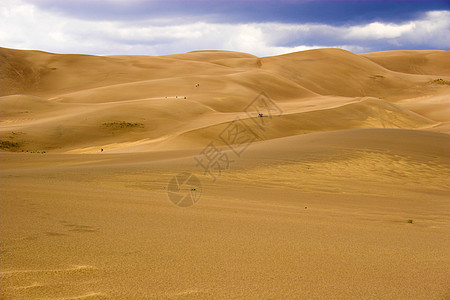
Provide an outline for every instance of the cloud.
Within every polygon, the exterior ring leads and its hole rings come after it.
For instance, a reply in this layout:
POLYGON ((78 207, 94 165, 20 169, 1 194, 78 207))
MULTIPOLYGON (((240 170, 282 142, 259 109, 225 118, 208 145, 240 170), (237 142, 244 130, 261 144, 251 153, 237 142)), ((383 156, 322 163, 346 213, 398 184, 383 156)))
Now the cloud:
POLYGON ((85 20, 120 21, 158 19, 162 21, 166 19, 177 19, 180 24, 191 23, 200 20, 209 23, 260 23, 264 22, 279 23, 324 23, 325 19, 327 24, 337 26, 377 22, 388 23, 398 23, 417 18, 417 15, 425 11, 450 10, 450 3, 445 0, 419 0, 397 1, 373 0, 259 0, 122 0, 21 0, 45 10, 85 20))
POLYGON ((415 26, 414 22, 410 22, 406 24, 396 25, 398 24, 386 24, 375 22, 362 26, 354 26, 350 27, 346 36, 347 39, 365 40, 370 39, 385 39, 396 38, 400 37, 404 34, 412 30, 415 26))
POLYGON ((105 20, 83 19, 69 16, 56 10, 48 9, 44 10, 40 6, 24 1, 3 0, 0 4, 0 46, 23 49, 35 49, 59 53, 79 53, 103 55, 114 54, 131 54, 160 55, 207 49, 219 49, 245 52, 260 56, 266 56, 324 47, 338 47, 358 53, 394 49, 449 49, 450 45, 448 38, 450 31, 450 11, 435 11, 422 14, 419 18, 401 23, 372 22, 356 25, 335 25, 315 23, 302 23, 298 24, 275 22, 221 23, 194 20, 187 23, 179 22, 178 17, 158 21, 153 18, 133 20, 105 20))

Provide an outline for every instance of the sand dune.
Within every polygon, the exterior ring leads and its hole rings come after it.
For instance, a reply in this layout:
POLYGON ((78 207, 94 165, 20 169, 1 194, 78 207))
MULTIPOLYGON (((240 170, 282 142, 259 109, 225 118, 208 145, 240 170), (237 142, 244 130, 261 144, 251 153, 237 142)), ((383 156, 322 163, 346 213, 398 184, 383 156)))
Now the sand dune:
POLYGON ((448 51, 429 51, 425 50, 419 51, 387 51, 363 54, 363 56, 388 69, 396 72, 425 75, 433 75, 450 76, 450 64, 448 61, 448 51))
POLYGON ((0 290, 2 299, 412 299, 448 299, 448 287, 449 181, 450 114, 449 109, 450 53, 446 51, 391 51, 358 55, 341 49, 319 49, 263 58, 233 51, 199 51, 158 57, 117 55, 113 56, 66 55, 1 48, 0 101, 0 240, 0 290), (170 181, 183 172, 192 173, 202 183, 182 190, 200 201, 188 208, 181 208, 170 202, 170 181), (209 148, 220 152, 221 166, 206 173, 199 162, 209 148), (237 131, 244 134, 240 139, 230 139, 237 131))

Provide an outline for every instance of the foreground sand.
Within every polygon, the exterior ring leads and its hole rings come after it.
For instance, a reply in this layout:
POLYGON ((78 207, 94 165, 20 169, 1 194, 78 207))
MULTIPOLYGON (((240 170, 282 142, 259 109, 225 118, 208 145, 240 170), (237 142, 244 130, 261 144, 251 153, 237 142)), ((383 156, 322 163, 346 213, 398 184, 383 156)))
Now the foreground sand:
POLYGON ((268 58, 257 58, 247 54, 230 52, 198 52, 162 57, 111 57, 71 56, 1 49, 2 59, 2 85, 0 132, 3 150, 0 154, 0 225, 1 299, 408 299, 446 299, 450 297, 448 286, 449 186, 448 85, 441 83, 449 80, 448 51, 399 51, 358 55, 335 49, 315 50, 268 58), (258 131, 258 125, 242 111, 262 89, 269 95, 282 113, 266 122, 256 141, 238 156, 228 148, 219 137, 237 116, 244 119, 251 130, 258 131), (198 203, 188 208, 177 207, 168 198, 168 182, 180 172, 194 173, 201 181, 202 192, 198 203), (194 161, 211 140, 233 161, 214 181, 194 161))

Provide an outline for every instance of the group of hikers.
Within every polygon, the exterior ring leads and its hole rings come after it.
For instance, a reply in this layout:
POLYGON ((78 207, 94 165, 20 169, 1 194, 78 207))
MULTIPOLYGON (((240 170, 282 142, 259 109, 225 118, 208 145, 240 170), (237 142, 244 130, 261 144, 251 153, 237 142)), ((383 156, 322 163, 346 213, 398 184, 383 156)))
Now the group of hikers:
MULTIPOLYGON (((200 85, 201 84, 197 83, 196 82, 195 87, 199 87, 200 85)), ((186 95, 185 97, 184 95, 184 99, 187 99, 186 95)), ((175 98, 178 98, 178 96, 175 96, 175 98)), ((167 97, 168 96, 164 97, 167 98, 167 97)))

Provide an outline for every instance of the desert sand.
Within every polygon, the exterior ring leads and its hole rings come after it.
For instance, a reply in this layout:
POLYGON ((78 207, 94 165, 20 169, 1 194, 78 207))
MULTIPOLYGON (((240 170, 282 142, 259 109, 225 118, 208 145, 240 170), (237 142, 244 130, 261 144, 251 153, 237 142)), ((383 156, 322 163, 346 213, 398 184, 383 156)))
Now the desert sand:
POLYGON ((358 54, 339 49, 320 49, 262 58, 244 53, 224 51, 200 51, 164 56, 108 56, 68 55, 0 48, 1 62, 0 97, 0 290, 2 299, 449 299, 449 215, 450 51, 394 51, 358 54), (201 183, 182 186, 181 191, 173 190, 173 179, 187 173, 201 183), (195 204, 184 208, 171 202, 177 194, 195 204), (215 164, 206 169, 202 167, 214 154, 215 164), (238 131, 241 139, 230 139, 238 131))

